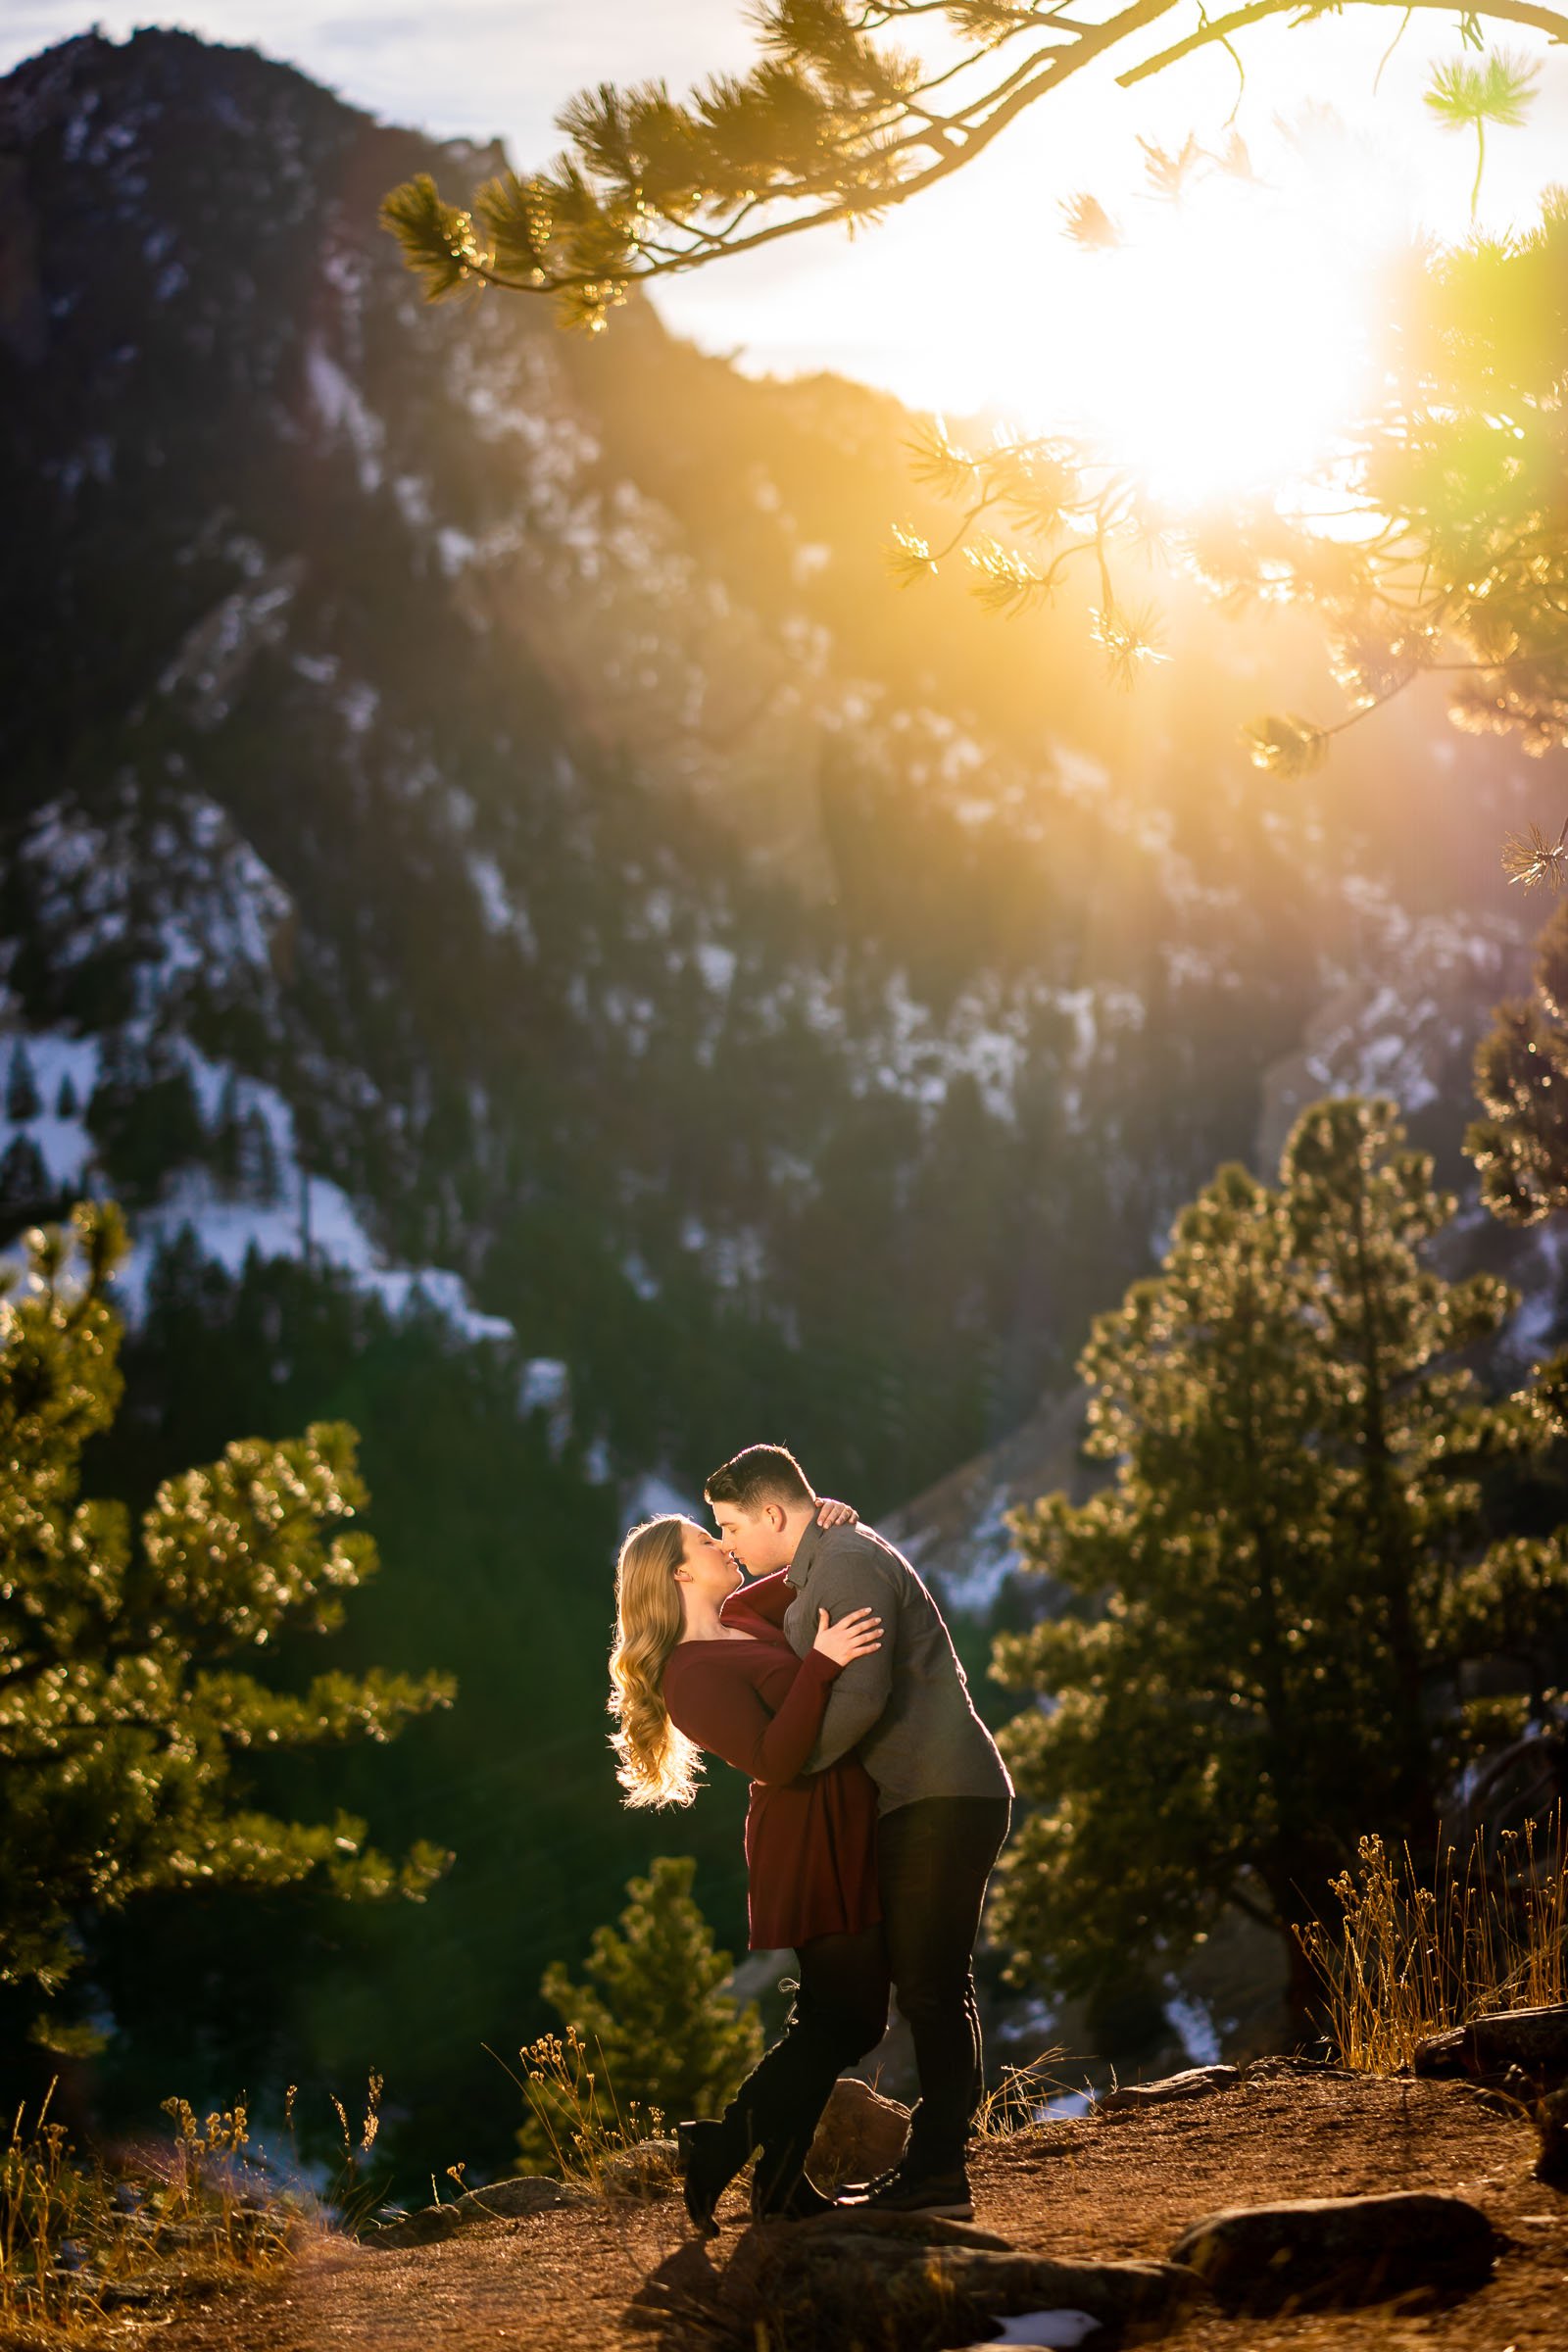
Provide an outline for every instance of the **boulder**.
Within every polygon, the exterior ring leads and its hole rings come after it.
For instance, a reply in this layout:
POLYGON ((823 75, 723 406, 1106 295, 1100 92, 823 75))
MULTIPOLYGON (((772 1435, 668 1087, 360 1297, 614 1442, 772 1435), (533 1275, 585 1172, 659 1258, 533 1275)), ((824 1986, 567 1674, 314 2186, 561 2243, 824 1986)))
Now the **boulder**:
POLYGON ((1274 2081, 1354 2079, 1353 2070, 1331 2063, 1325 2058, 1297 2053, 1272 2053, 1250 2060, 1244 2069, 1247 2082, 1274 2081))
POLYGON ((1568 2087, 1550 2093, 1541 2100, 1534 2110, 1534 2121, 1540 2136, 1540 2153, 1535 2169, 1536 2177, 1552 2185, 1568 2189, 1568 2087))
POLYGON ((361 2244, 376 2250, 427 2245, 458 2234, 465 2226, 456 2201, 419 2208, 398 2217, 363 2225, 360 2233, 361 2244))
POLYGON ((1101 2113, 1119 2112, 1205 2097, 1238 2085, 1243 2078, 1235 2065, 1217 2064, 1189 2069, 1147 2084, 1122 2085, 1103 2095, 1097 2103, 1101 2113))
POLYGON ((897 2344, 902 2352, 926 2352, 994 2334, 997 2322, 1017 2314, 1069 2310, 1086 2315, 1124 2341, 1162 2333, 1189 2310, 1210 2307, 1205 2287, 1190 2267, 1150 2261, 1074 2262, 1024 2254, 960 2224, 869 2228, 835 2214, 777 2232, 749 2280, 748 2307, 777 2342, 809 2344, 814 2352, 848 2352, 866 2341, 866 2313, 875 2312, 880 2341, 897 2344))
POLYGON ((466 2220, 502 2219, 524 2217, 582 2201, 583 2192, 558 2180, 544 2177, 514 2176, 466 2192, 456 2203, 466 2220))
POLYGON ((1490 2273, 1501 2242, 1480 2209, 1454 2194, 1403 2191, 1356 2197, 1303 2199, 1218 2212, 1190 2227, 1172 2249, 1174 2261, 1191 2267, 1226 2307, 1252 2311, 1348 2307, 1384 2298, 1422 2284, 1450 2288, 1479 2285, 1490 2273))
POLYGON ((587 2192, 558 2180, 540 2177, 510 2177, 487 2186, 472 2189, 452 2200, 366 2223, 359 2231, 362 2244, 378 2248, 431 2244, 490 2221, 525 2217, 583 2201, 587 2192))
POLYGON ((836 2082, 812 2142, 807 2168, 810 2180, 823 2190, 831 2190, 845 2180, 869 2179, 896 2164, 904 2150, 909 2122, 908 2108, 883 2097, 858 2079, 845 2077, 836 2082))
POLYGON ((1412 2072, 1427 2078, 1461 2077, 1510 2087, 1523 2083, 1542 2093, 1568 2084, 1568 2003, 1488 2013, 1419 2042, 1412 2056, 1412 2072))

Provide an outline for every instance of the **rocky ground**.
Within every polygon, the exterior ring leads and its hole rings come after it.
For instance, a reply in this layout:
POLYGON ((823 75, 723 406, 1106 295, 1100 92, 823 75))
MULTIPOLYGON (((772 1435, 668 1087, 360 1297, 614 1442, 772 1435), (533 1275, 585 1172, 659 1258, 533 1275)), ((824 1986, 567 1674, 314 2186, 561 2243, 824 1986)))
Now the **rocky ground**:
MULTIPOLYGON (((1537 2135, 1522 2110, 1464 2083, 1344 2076, 1264 2060, 1218 2091, 1037 2126, 981 2143, 974 2165, 976 2225, 933 2230, 934 2245, 882 2242, 858 2273, 828 2223, 749 2229, 739 2188, 721 2206, 722 2233, 707 2245, 691 2235, 677 2195, 656 2186, 481 2224, 442 2242, 387 2249, 323 2236, 306 2246, 279 2281, 229 2293, 175 2318, 122 2317, 103 2341, 178 2352, 344 2352, 400 2344, 446 2352, 513 2345, 591 2352, 659 2345, 696 2352, 900 2352, 984 2340, 1001 2323, 974 2325, 961 2277, 988 2263, 1012 2282, 999 2309, 1038 2308, 1027 2280, 1051 2281, 999 2250, 1067 2265, 1165 2264, 1184 2230, 1222 2208, 1428 2190, 1464 2200, 1497 2234, 1468 2278, 1413 2288, 1348 2310, 1230 2311, 1166 2271, 1155 2272, 1148 2322, 1090 2334, 1089 2346, 1155 2339, 1175 2352, 1295 2352, 1334 2345, 1396 2352, 1427 2346, 1493 2352, 1561 2352, 1568 2339, 1568 2195, 1536 2179, 1537 2135), (957 2290, 931 2300, 929 2279, 952 2265, 957 2290), (890 2291, 913 2282, 914 2304, 890 2291)), ((1093 2302, 1097 2272, 1079 2270, 1077 2303, 1093 2302)), ((1442 2219, 1428 2256, 1458 2240, 1442 2219)))

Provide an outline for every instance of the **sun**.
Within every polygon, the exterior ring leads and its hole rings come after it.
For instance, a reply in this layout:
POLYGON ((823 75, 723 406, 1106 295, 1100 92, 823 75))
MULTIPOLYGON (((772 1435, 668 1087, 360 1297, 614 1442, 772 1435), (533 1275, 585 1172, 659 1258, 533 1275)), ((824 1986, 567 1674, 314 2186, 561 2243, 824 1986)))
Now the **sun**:
POLYGON ((1118 246, 1077 254, 1055 321, 1055 346, 1008 356, 1010 375, 1032 381, 1022 408, 1031 430, 1065 430, 1085 439, 1104 461, 1133 474, 1157 506, 1189 513, 1239 496, 1279 495, 1322 466, 1375 392, 1377 376, 1377 285, 1390 246, 1376 180, 1369 174, 1362 207, 1343 182, 1326 200, 1215 172, 1175 200, 1145 203, 1118 246))

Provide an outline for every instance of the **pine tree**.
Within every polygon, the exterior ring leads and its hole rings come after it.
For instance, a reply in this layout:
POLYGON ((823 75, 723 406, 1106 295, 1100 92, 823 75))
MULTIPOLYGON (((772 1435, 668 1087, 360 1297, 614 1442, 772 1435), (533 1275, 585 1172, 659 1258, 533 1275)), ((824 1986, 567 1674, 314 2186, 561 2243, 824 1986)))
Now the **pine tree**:
POLYGON ((0 1983, 34 1987, 46 2000, 30 2031, 47 2048, 90 2048, 101 2038, 52 2005, 79 1959, 94 1915, 120 1909, 149 1890, 222 1885, 266 1889, 316 1879, 347 1900, 421 1899, 453 1857, 421 1838, 398 1862, 366 1845, 366 1823, 339 1810, 327 1824, 279 1819, 255 1806, 238 1761, 248 1752, 392 1738, 409 1719, 453 1699, 449 1675, 320 1673, 301 1695, 272 1688, 229 1660, 274 1647, 287 1634, 332 1632, 344 1621, 344 1597, 375 1572, 374 1543, 353 1524, 367 1501, 348 1426, 318 1422, 295 1441, 235 1441, 218 1461, 164 1481, 134 1537, 122 1503, 79 1496, 82 1447, 113 1423, 122 1386, 116 1362, 122 1330, 106 1292, 127 1241, 118 1208, 78 1204, 72 1225, 27 1234, 27 1279, 0 1301, 0 1983))
POLYGON ((530 2117, 518 2134, 519 2170, 556 2172, 582 2135, 635 2132, 635 2125, 716 2114, 761 2052, 761 2030, 755 2003, 742 2008, 718 1990, 732 1972, 730 1954, 714 1949, 711 1931, 690 1892, 696 1865, 691 1857, 658 1857, 646 1878, 631 1879, 617 1929, 602 1925, 593 1936, 582 1983, 575 1983, 559 1962, 547 1970, 541 1984, 545 1996, 583 2047, 583 2059, 529 2076, 530 2117), (592 2074, 593 2121, 584 2124, 592 2074))
POLYGON ((1475 1088, 1485 1115, 1468 1125, 1463 1144, 1480 1171, 1483 1201, 1501 1221, 1526 1227, 1568 1205, 1568 901, 1558 905, 1538 940, 1533 998, 1507 1001, 1495 1008, 1494 1025, 1475 1050, 1475 1088))
POLYGON ((36 1144, 28 1134, 16 1135, 0 1156, 0 1206, 13 1225, 23 1217, 39 1213, 48 1203, 54 1191, 45 1163, 36 1144))
MULTIPOLYGON (((619 89, 606 80, 573 98, 557 120, 569 144, 550 169, 523 178, 509 171, 483 184, 469 209, 444 201, 427 174, 403 184, 384 199, 383 217, 432 300, 486 285, 555 295, 566 319, 597 329, 630 285, 689 270, 811 229, 864 224, 969 166, 1015 122, 1113 52, 1123 84, 1147 79, 1207 42, 1243 40, 1257 22, 1291 13, 1296 0, 1262 0, 1133 61, 1126 56, 1164 10, 1091 0, 1071 15, 1043 0, 761 0, 755 17, 761 55, 747 74, 718 74, 678 101, 662 80, 619 89), (934 13, 943 20, 944 40, 915 50, 934 13)), ((1434 75, 1427 102, 1446 126, 1478 133, 1520 122, 1537 70, 1500 52, 1434 75)), ((1568 39, 1568 17, 1544 9, 1531 22, 1568 39)), ((1158 157, 1166 183, 1178 185, 1187 157, 1158 157)), ((1474 25, 1510 12, 1482 5, 1466 21, 1474 25)), ((1081 197, 1082 218, 1105 220, 1102 208, 1081 197)))
POLYGON ((6 1118, 14 1124, 23 1124, 37 1118, 42 1106, 31 1063, 21 1039, 14 1043, 8 1069, 5 1097, 6 1118))
POLYGON ((1542 1451, 1559 1430, 1560 1370, 1521 1396, 1491 1404, 1455 1354, 1497 1330, 1515 1299, 1494 1276, 1446 1283, 1419 1256, 1456 1205, 1433 1189, 1430 1157, 1404 1149, 1393 1102, 1346 1098, 1303 1111, 1287 1144, 1276 1190, 1230 1163, 1182 1214, 1159 1274, 1133 1285, 1121 1308, 1098 1318, 1079 1369, 1092 1390, 1088 1450, 1117 1463, 1113 1484, 1080 1507, 1057 1492, 1015 1519, 1028 1559, 1071 1594, 1061 1618, 998 1642, 999 1678, 1044 1702, 1003 1733, 1021 1792, 1034 1802, 1004 1866, 996 1923, 1014 1947, 1014 1967, 1068 1990, 1091 1991, 1136 1961, 1179 1958, 1230 1904, 1283 1936, 1296 2009, 1305 2015, 1312 1985, 1295 1939, 1368 1831, 1432 1852, 1443 1787, 1487 1735, 1488 1712, 1457 1697, 1462 1663, 1496 1653, 1511 1588, 1531 1580, 1542 1618, 1560 1625, 1568 1596, 1568 1557, 1559 1539, 1485 1546, 1480 1473, 1490 1461, 1542 1451))

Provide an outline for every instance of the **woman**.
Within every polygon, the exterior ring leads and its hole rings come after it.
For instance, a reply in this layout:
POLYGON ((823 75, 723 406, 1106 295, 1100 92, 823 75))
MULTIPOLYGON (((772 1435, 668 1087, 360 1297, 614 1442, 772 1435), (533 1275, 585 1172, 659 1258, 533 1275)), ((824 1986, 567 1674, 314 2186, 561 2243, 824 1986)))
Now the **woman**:
MULTIPOLYGON (((834 1680, 845 1664, 880 1646, 881 1623, 868 1608, 850 1612, 835 1626, 821 1610, 815 1642, 804 1659, 797 1656, 779 1622, 793 1593, 782 1571, 750 1587, 731 1554, 707 1530, 681 1517, 663 1516, 631 1530, 621 1548, 616 1573, 617 1632, 610 1667, 618 1773, 627 1804, 659 1806, 692 1801, 702 1748, 717 1754, 752 1778, 746 1840, 751 1948, 795 1945, 800 1983, 786 2031, 738 2090, 721 2118, 678 2125, 686 2206, 697 2229, 711 2235, 716 2201, 757 2148, 751 2207, 756 2218, 802 2218, 831 2205, 804 2177, 805 2160, 835 2079, 880 2040, 886 2026, 889 1985, 875 1870, 876 1787, 853 1755, 817 1774, 804 1773, 834 1680)), ((827 1526, 857 1516, 847 1506, 824 1501, 817 1516, 827 1526)))

